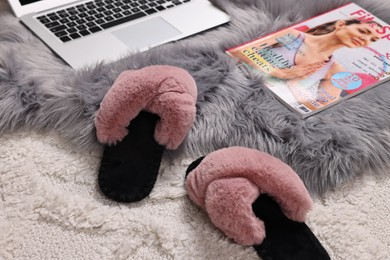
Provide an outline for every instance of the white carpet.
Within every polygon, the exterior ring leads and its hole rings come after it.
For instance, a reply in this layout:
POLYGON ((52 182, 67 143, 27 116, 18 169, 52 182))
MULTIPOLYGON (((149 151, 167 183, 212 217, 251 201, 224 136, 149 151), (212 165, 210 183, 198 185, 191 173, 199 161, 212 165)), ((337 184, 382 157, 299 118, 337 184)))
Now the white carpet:
MULTIPOLYGON (((101 155, 101 151, 91 154, 76 152, 54 134, 43 135, 23 132, 0 137, 0 259, 176 259, 259 259, 253 249, 242 247, 230 241, 210 223, 206 215, 188 200, 183 186, 185 170, 189 160, 172 165, 162 165, 162 171, 150 197, 139 203, 131 204, 121 204, 109 201, 99 193, 96 180, 101 155)), ((366 177, 340 189, 322 201, 317 201, 308 221, 309 225, 334 259, 387 259, 390 251, 390 228, 388 224, 390 191, 390 178, 376 179, 372 177, 366 177)))

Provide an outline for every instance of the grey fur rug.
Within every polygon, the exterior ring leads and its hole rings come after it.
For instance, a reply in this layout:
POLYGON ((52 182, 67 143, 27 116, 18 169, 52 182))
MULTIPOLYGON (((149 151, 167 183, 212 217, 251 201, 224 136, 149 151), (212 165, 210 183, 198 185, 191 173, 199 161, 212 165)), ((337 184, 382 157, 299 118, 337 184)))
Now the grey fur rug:
MULTIPOLYGON (((343 0, 314 1, 310 0, 214 0, 215 4, 226 10, 233 17, 230 24, 184 40, 155 48, 144 53, 130 54, 111 64, 98 64, 76 71, 68 67, 21 25, 9 12, 0 13, 0 134, 29 128, 39 131, 57 131, 69 142, 79 149, 89 150, 98 148, 93 122, 94 115, 104 95, 121 71, 128 69, 135 69, 154 64, 167 64, 179 66, 189 71, 196 80, 198 87, 197 120, 185 141, 178 150, 169 153, 173 157, 197 157, 223 147, 238 145, 256 148, 280 158, 291 166, 301 177, 313 195, 321 195, 346 181, 351 180, 363 173, 371 171, 380 172, 390 165, 390 82, 385 84, 307 119, 302 120, 279 103, 263 86, 261 78, 237 67, 234 61, 224 53, 225 49, 308 18, 347 3, 343 0)), ((390 2, 386 0, 370 1, 355 1, 385 21, 390 22, 390 2)))

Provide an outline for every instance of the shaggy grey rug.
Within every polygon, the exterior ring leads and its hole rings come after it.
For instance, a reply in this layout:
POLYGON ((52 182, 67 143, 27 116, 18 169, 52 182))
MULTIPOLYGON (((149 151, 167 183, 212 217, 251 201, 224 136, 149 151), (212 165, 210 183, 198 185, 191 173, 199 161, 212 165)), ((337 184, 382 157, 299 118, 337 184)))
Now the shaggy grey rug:
MULTIPOLYGON (((22 129, 45 131, 55 130, 70 143, 79 149, 91 151, 98 148, 93 123, 94 115, 104 95, 120 72, 127 69, 135 69, 154 64, 167 64, 179 66, 189 71, 196 80, 199 92, 196 122, 184 143, 178 150, 170 153, 173 158, 184 157, 196 157, 220 148, 235 145, 251 147, 268 152, 289 164, 301 177, 313 195, 321 195, 344 182, 370 171, 380 172, 390 165, 389 129, 390 125, 390 82, 309 118, 302 120, 283 106, 264 88, 260 78, 236 66, 235 62, 224 53, 225 49, 289 25, 347 3, 343 0, 316 1, 310 0, 213 0, 233 17, 230 24, 191 38, 152 49, 144 53, 130 54, 111 64, 95 64, 78 71, 69 68, 30 33, 9 13, 3 12, 0 16, 0 132, 4 134, 22 129)), ((372 1, 355 1, 385 21, 390 22, 390 2, 384 0, 372 1)))

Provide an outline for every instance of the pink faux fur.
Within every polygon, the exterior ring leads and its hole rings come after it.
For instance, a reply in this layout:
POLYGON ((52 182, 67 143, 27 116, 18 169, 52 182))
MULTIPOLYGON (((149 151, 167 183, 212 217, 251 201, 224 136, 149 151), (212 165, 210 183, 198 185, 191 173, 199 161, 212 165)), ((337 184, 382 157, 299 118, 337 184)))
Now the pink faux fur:
POLYGON ((157 122, 154 135, 155 141, 169 149, 176 149, 184 139, 195 119, 197 91, 196 84, 191 75, 186 71, 178 67, 162 65, 156 65, 143 68, 139 70, 131 70, 122 72, 116 80, 103 99, 97 112, 95 122, 98 140, 102 143, 107 144, 114 144, 124 138, 128 134, 127 127, 138 114, 142 110, 156 114, 160 116, 160 120, 157 122))
POLYGON ((205 208, 209 215, 211 221, 229 237, 233 239, 238 243, 244 245, 249 245, 258 244, 265 238, 265 230, 264 223, 255 216, 252 210, 252 204, 260 194, 259 189, 250 181, 244 178, 228 178, 213 181, 207 188, 205 202, 205 208))
POLYGON ((257 150, 241 147, 229 147, 211 153, 204 158, 198 166, 189 173, 186 183, 188 194, 192 201, 207 211, 213 223, 222 230, 225 234, 241 244, 248 245, 260 244, 264 238, 264 225, 253 213, 251 206, 260 193, 265 193, 272 197, 280 206, 285 215, 295 221, 303 222, 308 212, 312 207, 312 200, 302 181, 290 167, 278 159, 266 153, 257 150))

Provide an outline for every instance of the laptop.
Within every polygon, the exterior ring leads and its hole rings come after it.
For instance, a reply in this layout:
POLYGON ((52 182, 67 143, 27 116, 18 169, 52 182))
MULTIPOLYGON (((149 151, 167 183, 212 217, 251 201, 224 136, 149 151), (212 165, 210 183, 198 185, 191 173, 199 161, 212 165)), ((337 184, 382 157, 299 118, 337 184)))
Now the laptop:
POLYGON ((59 56, 74 69, 103 60, 108 62, 116 60, 130 51, 144 51, 152 47, 186 37, 229 22, 229 16, 206 0, 88 0, 84 1, 66 0, 7 0, 16 16, 34 33, 59 56))

